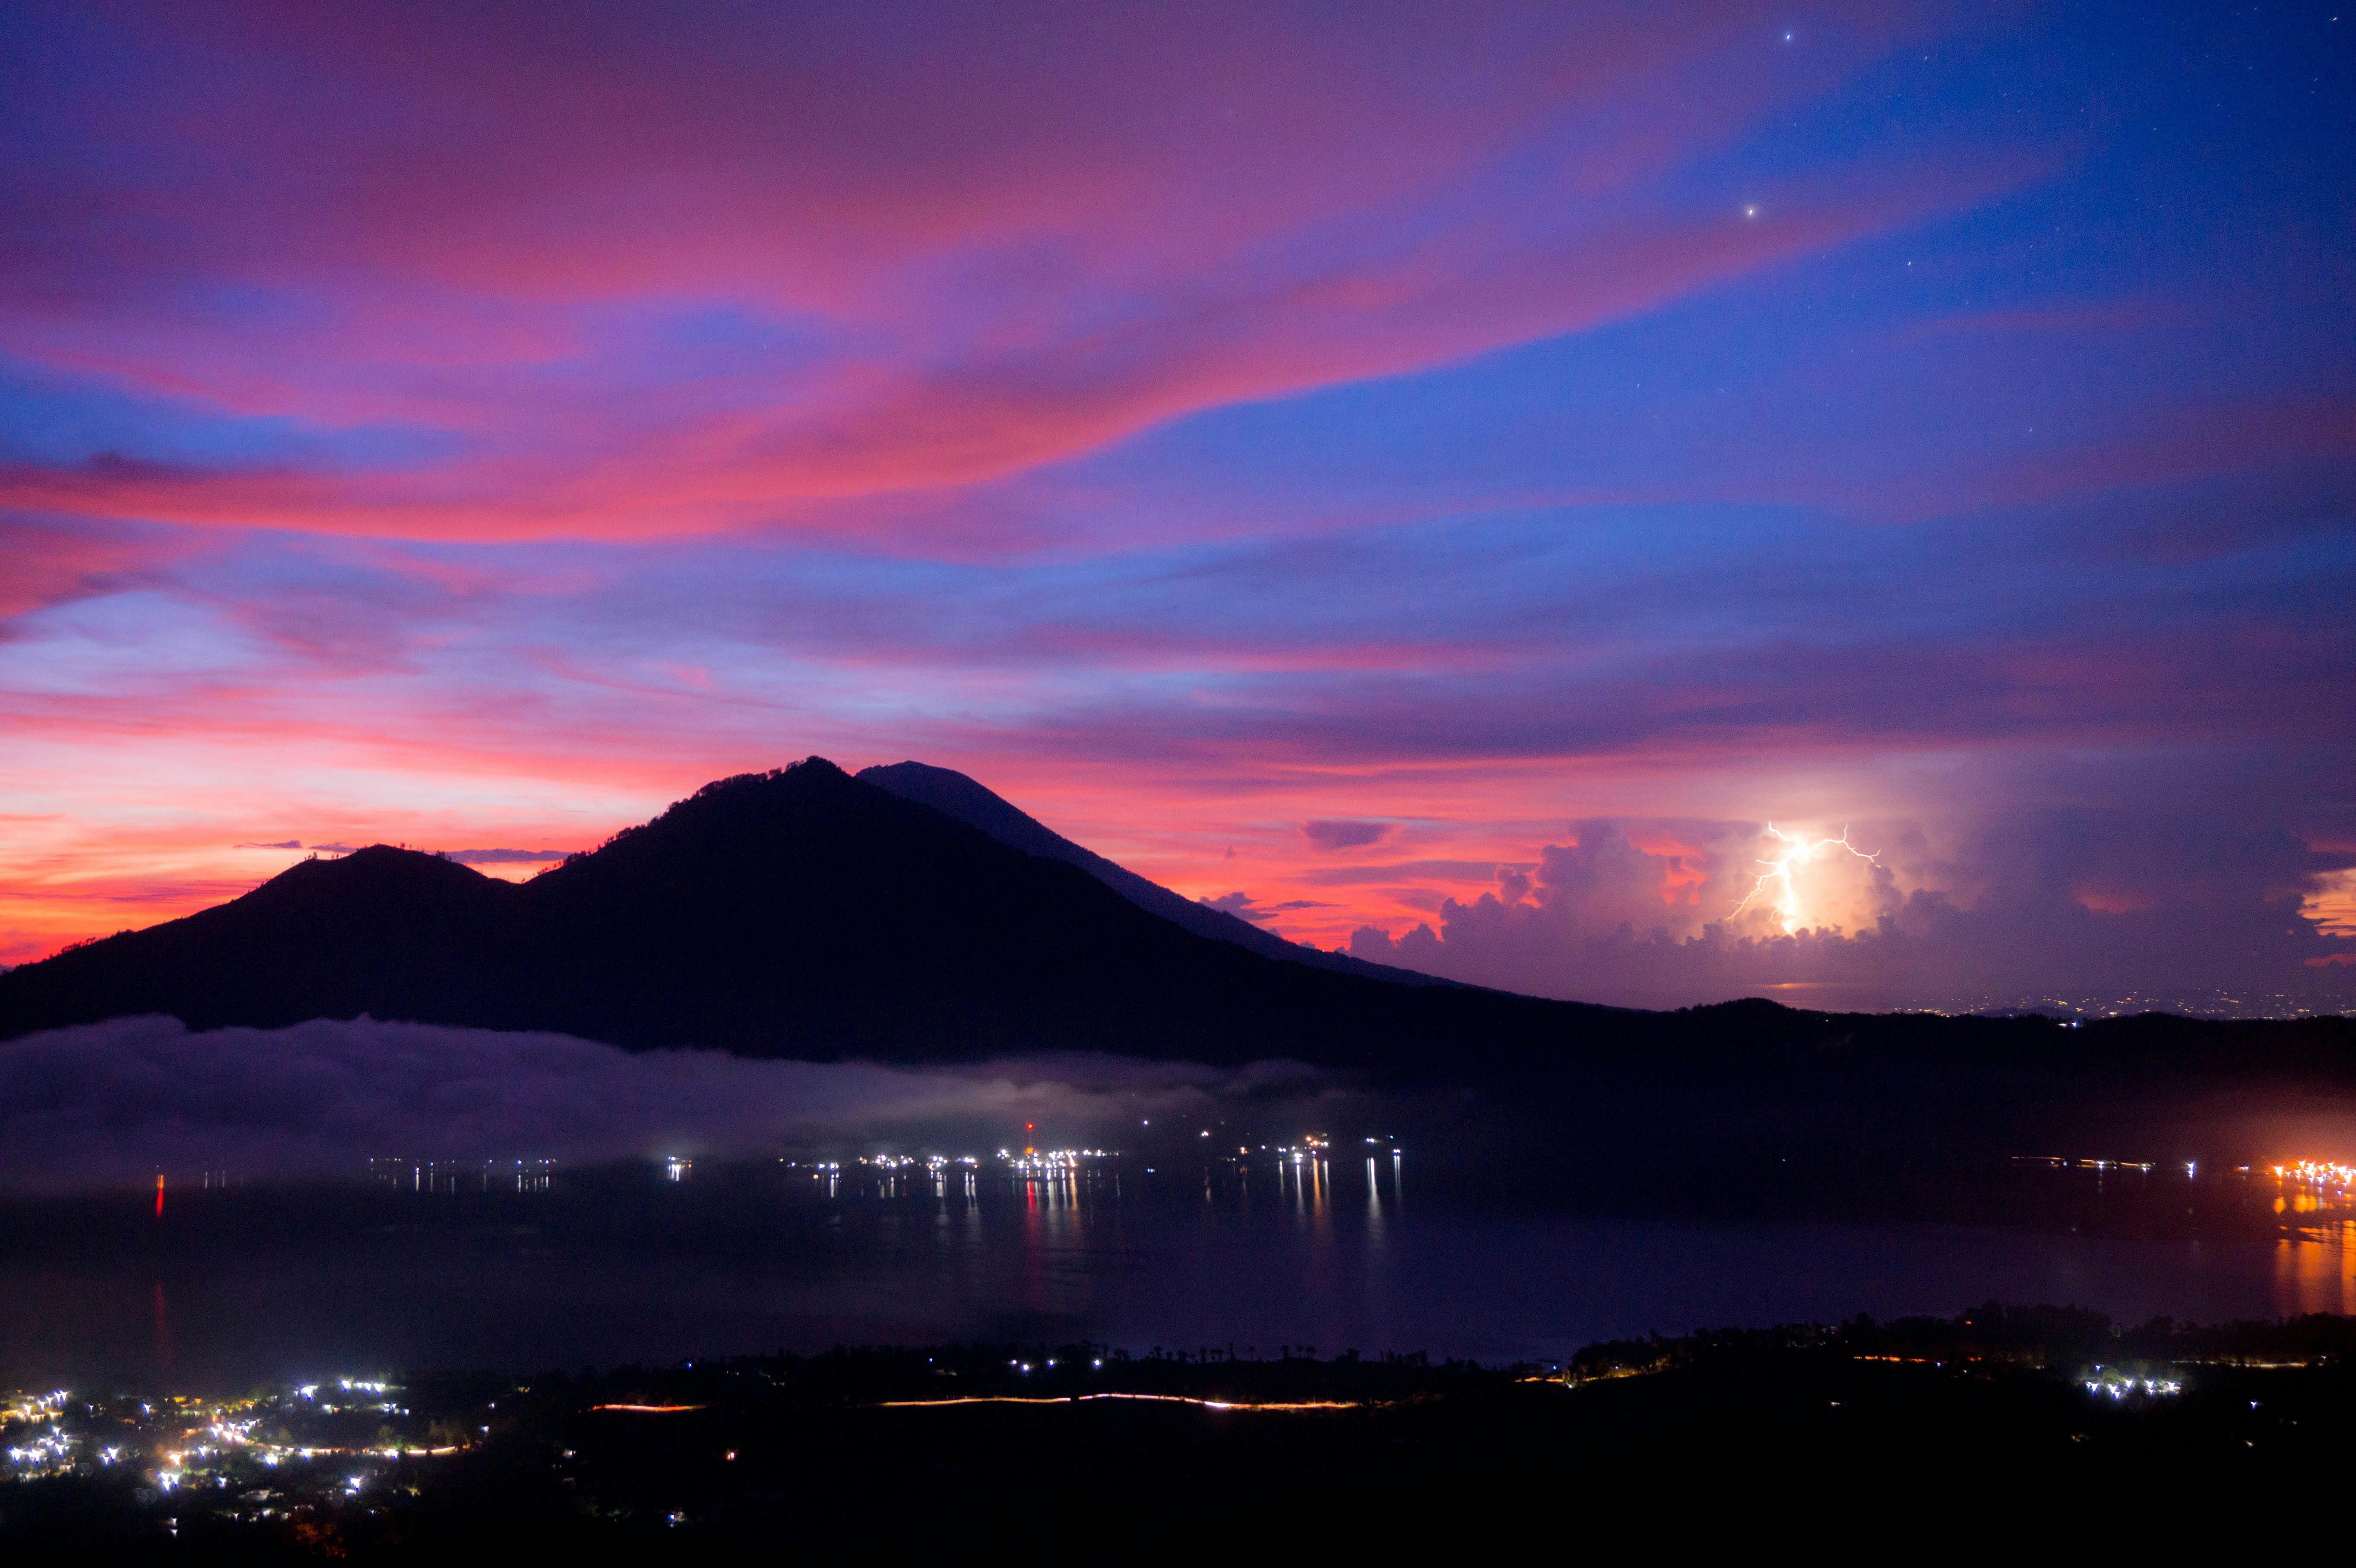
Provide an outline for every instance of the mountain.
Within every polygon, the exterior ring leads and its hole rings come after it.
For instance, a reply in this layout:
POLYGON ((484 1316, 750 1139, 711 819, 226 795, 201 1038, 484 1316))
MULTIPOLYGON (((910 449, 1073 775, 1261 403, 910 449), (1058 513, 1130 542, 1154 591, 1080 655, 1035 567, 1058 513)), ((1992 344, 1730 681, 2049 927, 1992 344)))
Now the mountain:
POLYGON ((812 759, 776 773, 727 779, 520 885, 499 881, 434 856, 377 845, 337 859, 307 859, 241 898, 182 920, 101 940, 0 976, 0 1037, 133 1013, 169 1013, 197 1029, 358 1016, 572 1034, 636 1049, 702 1045, 754 1055, 939 1061, 1072 1049, 1232 1062, 1276 1056, 1355 1066, 1398 1065, 1468 1029, 1513 1051, 1552 1049, 1586 1024, 1635 1015, 1451 987, 1410 986, 1273 959, 1236 942, 1205 938, 1148 912, 1065 859, 1030 854, 964 821, 812 759))
POLYGON ((1456 984, 1438 977, 1294 944, 1227 912, 1185 898, 1055 833, 969 776, 955 771, 909 761, 863 769, 855 776, 897 795, 943 812, 1028 855, 1061 861, 1084 870, 1139 907, 1195 934, 1234 944, 1268 957, 1407 985, 1446 986, 1456 984))

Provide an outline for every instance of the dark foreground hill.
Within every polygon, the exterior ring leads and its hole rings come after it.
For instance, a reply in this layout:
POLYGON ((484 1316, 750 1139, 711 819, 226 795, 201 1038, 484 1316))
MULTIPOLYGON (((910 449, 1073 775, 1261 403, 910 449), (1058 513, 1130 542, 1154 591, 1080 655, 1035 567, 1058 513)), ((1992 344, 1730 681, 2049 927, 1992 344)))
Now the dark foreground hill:
POLYGON ((130 1015, 171 1014, 196 1029, 358 1017, 569 1034, 627 1048, 716 1047, 749 1055, 937 1063, 1073 1051, 1230 1064, 1281 1057, 1345 1071, 1374 1084, 1470 1087, 1597 1148, 1708 1141, 1754 1147, 1971 1139, 2033 1152, 2051 1129, 2128 1117, 2154 1152, 2219 1151, 2218 1140, 2164 1143, 2195 1098, 2255 1114, 2319 1109, 2356 1087, 2356 1021, 2226 1024, 2152 1017, 2065 1030, 2049 1020, 1815 1014, 1755 1001, 1670 1013, 1636 1012, 1321 969, 1182 930, 1064 859, 1026 853, 974 826, 812 760, 778 773, 726 779, 523 885, 503 883, 434 856, 376 846, 339 859, 305 861, 230 904, 0 974, 0 1037, 130 1015))
POLYGON ((1742 1554, 1768 1530, 1848 1559, 1881 1554, 1937 1520, 1941 1539, 1992 1561, 2018 1555, 2024 1540, 2094 1557, 2151 1522, 2236 1543, 2282 1496, 2336 1490, 2356 1454, 2350 1318, 2323 1316, 2198 1329, 2161 1320, 2122 1332, 2081 1308, 1988 1307, 1959 1317, 1727 1330, 1586 1347, 1567 1366, 1487 1364, 1335 1347, 1204 1347, 1139 1354, 1092 1342, 961 1344, 694 1360, 679 1367, 410 1374, 381 1410, 338 1408, 284 1384, 257 1387, 235 1407, 252 1440, 185 1451, 188 1399, 79 1398, 39 1425, 112 1465, 28 1449, 37 1468, 11 1485, 0 1544, 24 1562, 143 1562, 760 1561, 796 1546, 854 1557, 873 1553, 878 1518, 892 1518, 898 1550, 963 1560, 980 1541, 1012 1541, 1049 1560, 1132 1556, 1141 1513, 1164 1549, 1232 1559, 1244 1522, 1257 1555, 1451 1560, 1525 1555, 1537 1498, 1583 1522, 1670 1519, 1688 1546, 1742 1554), (1272 1475, 1317 1509, 1154 1508, 1159 1499, 1229 1499, 1265 1490, 1272 1475), (1054 1507, 1037 1497, 1041 1454, 1055 1456, 1054 1507), (177 1489, 139 1484, 166 1463, 181 1477, 177 1489))

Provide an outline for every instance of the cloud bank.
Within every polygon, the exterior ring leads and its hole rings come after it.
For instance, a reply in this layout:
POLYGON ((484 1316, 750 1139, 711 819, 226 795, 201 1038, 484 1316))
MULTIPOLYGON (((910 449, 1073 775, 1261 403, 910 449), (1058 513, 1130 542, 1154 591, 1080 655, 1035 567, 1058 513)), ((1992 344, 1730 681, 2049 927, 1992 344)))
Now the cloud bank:
POLYGON ((1009 1142, 1030 1122, 1058 1142, 1090 1143, 1148 1116, 1200 1113, 1241 1098, 1318 1094, 1328 1080, 1297 1064, 1262 1063, 1231 1071, 1085 1057, 922 1071, 870 1064, 751 1061, 712 1051, 633 1053, 571 1037, 359 1020, 317 1020, 273 1031, 234 1028, 193 1034, 173 1019, 138 1018, 37 1034, 0 1045, 0 1188, 55 1189, 223 1169, 249 1177, 356 1174, 371 1156, 420 1159, 549 1158, 578 1163, 665 1155, 748 1156, 842 1140, 961 1140, 939 1152, 983 1152, 1009 1142))
POLYGON ((1754 823, 1589 821, 1575 824, 1571 843, 1545 845, 1535 870, 1501 867, 1494 892, 1442 902, 1436 918, 1396 935, 1376 925, 1355 931, 1347 948, 1355 956, 1531 994, 1641 1005, 1681 1005, 1788 986, 1854 987, 1880 996, 1879 1005, 1928 1005, 2041 990, 2309 989, 2327 967, 2336 976, 2356 941, 2319 916, 2314 901, 2356 863, 2356 853, 2315 851, 2287 834, 2207 819, 2156 819, 2113 812, 2069 811, 2028 816, 1981 828, 1953 860, 1935 854, 1918 828, 1887 827, 1871 859, 1835 845, 1790 865, 1788 888, 1776 880, 1774 860, 1792 848, 1754 823))

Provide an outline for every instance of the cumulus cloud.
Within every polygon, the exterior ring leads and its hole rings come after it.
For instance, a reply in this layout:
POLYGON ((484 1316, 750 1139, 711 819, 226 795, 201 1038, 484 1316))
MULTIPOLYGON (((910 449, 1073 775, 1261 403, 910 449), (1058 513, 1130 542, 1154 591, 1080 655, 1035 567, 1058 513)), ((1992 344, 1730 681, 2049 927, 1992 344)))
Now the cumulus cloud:
POLYGON ((224 1169, 256 1177, 353 1173, 372 1155, 412 1158, 554 1158, 573 1164, 662 1154, 755 1155, 846 1139, 965 1140, 961 1147, 996 1147, 1027 1122, 1084 1142, 1149 1117, 1207 1112, 1220 1104, 1323 1093, 1328 1080, 1299 1064, 1267 1062, 1235 1070, 1088 1057, 934 1069, 747 1060, 715 1051, 630 1052, 570 1037, 360 1020, 318 1020, 281 1029, 226 1029, 193 1034, 174 1019, 139 1018, 47 1032, 0 1044, 0 1185, 52 1189, 145 1179, 155 1173, 224 1169))
POLYGON ((2313 850, 2287 833, 2200 818, 2147 818, 2113 812, 2054 811, 1984 826, 1946 856, 1902 825, 1851 836, 1874 857, 1836 849, 1797 867, 1788 923, 1766 858, 1789 848, 1754 824, 1580 822, 1569 844, 1545 846, 1534 873, 1501 867, 1494 892, 1442 902, 1436 919, 1397 935, 1371 924, 1353 933, 1353 955, 1525 993, 1650 1006, 1680 1005, 1793 985, 1852 987, 1889 1006, 2052 989, 2301 988, 2319 968, 2356 950, 2356 940, 2315 917, 2313 899, 2356 855, 2313 850))
POLYGON ((1379 842, 1388 831, 1388 824, 1376 822, 1336 820, 1312 820, 1303 826, 1301 832, 1316 848, 1327 851, 1366 846, 1379 842))

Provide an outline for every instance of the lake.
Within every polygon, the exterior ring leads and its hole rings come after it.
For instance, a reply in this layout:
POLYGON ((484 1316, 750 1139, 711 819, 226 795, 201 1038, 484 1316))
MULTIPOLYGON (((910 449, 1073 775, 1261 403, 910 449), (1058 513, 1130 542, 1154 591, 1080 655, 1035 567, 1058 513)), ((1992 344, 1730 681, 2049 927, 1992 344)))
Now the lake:
POLYGON ((777 1163, 678 1169, 632 1164, 519 1180, 512 1173, 171 1190, 159 1219, 149 1192, 0 1202, 0 1384, 217 1388, 420 1368, 601 1366, 851 1343, 1097 1340, 1134 1349, 1416 1350, 1490 1360, 1560 1359, 1594 1339, 1712 1327, 1955 1311, 1986 1300, 2087 1305, 2121 1320, 2265 1317, 2309 1311, 2356 1312, 2356 1253, 2346 1192, 2333 1180, 2011 1162, 1967 1174, 1974 1201, 1962 1207, 1889 1194, 1846 1215, 1823 1204, 1645 1204, 1524 1173, 1452 1170, 1380 1149, 1178 1163, 1108 1158, 1030 1174, 999 1166, 811 1168, 777 1163))

